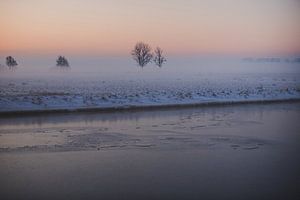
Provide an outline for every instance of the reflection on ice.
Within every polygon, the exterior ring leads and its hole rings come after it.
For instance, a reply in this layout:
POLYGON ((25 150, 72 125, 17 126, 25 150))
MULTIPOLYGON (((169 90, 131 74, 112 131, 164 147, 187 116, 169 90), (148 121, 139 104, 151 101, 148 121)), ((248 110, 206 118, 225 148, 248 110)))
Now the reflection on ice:
MULTIPOLYGON (((254 150, 264 148, 270 148, 279 144, 286 140, 296 129, 295 124, 292 132, 285 136, 280 131, 283 122, 292 123, 299 118, 299 103, 289 104, 251 105, 215 107, 183 108, 149 111, 97 113, 55 114, 47 115, 16 117, 13 122, 8 118, 0 118, 0 148, 1 152, 38 151, 76 151, 85 150, 122 149, 142 148, 161 149, 192 149, 211 148, 213 149, 226 148, 238 150, 254 150), (290 111, 285 113, 281 110, 290 111)), ((293 141, 288 139, 289 142, 293 141)))

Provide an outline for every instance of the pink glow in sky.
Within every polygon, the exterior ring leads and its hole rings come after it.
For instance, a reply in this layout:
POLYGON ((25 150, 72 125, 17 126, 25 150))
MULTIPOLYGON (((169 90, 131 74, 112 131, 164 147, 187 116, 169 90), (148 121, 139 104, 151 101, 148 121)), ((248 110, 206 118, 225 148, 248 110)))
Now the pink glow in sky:
POLYGON ((136 41, 144 41, 154 46, 159 45, 171 54, 194 54, 209 53, 232 54, 293 54, 300 53, 300 0, 151 0, 49 0, 0 0, 0 52, 51 52, 84 53, 119 55, 127 55, 136 41))

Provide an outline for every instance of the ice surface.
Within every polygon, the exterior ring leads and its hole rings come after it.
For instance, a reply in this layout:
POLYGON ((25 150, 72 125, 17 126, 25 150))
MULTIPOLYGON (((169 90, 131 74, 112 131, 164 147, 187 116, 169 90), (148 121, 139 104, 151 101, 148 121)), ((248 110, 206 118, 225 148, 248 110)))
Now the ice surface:
POLYGON ((271 148, 277 148, 283 145, 289 145, 298 147, 299 139, 297 120, 299 119, 299 103, 277 103, 279 104, 243 105, 220 107, 188 108, 132 112, 91 113, 63 114, 37 115, 14 118, 15 119, 0 117, 0 153, 19 152, 57 152, 90 150, 95 151, 117 149, 147 149, 168 150, 201 149, 205 150, 219 149, 243 151, 256 150, 261 151, 271 148), (282 134, 288 132, 281 128, 285 124, 289 124, 288 134, 282 134))

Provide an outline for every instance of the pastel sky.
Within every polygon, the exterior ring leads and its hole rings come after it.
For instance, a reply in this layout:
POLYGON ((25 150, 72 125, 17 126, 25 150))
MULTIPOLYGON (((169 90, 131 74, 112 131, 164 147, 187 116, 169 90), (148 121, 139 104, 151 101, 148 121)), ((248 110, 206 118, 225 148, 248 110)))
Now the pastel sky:
POLYGON ((154 46, 160 46, 171 54, 240 54, 295 54, 300 53, 300 0, 0 0, 0 53, 38 53, 42 52, 49 53, 99 54, 106 55, 126 55, 137 41, 144 41, 154 46))

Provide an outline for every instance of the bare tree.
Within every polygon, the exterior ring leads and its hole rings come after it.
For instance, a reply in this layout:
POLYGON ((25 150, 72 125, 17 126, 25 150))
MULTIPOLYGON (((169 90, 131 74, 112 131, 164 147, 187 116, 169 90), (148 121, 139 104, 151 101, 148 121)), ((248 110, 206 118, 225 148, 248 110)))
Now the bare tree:
POLYGON ((155 53, 154 61, 155 63, 158 67, 162 67, 163 64, 167 61, 166 58, 161 54, 163 54, 163 50, 159 47, 156 48, 154 53, 155 53))
POLYGON ((11 69, 12 69, 19 64, 17 62, 12 56, 8 56, 7 58, 6 56, 6 65, 11 69))
POLYGON ((56 61, 56 66, 63 67, 69 67, 69 63, 67 59, 63 56, 59 56, 57 60, 56 61))
POLYGON ((134 60, 137 62, 140 67, 144 67, 146 65, 150 62, 151 62, 153 56, 151 52, 151 47, 149 45, 142 42, 138 42, 135 46, 131 53, 131 56, 132 54, 134 60))

